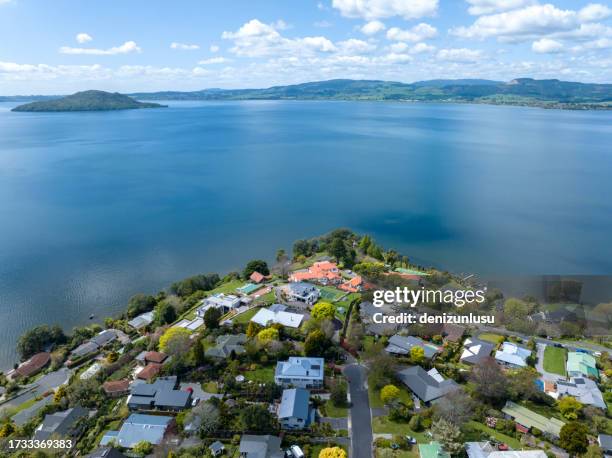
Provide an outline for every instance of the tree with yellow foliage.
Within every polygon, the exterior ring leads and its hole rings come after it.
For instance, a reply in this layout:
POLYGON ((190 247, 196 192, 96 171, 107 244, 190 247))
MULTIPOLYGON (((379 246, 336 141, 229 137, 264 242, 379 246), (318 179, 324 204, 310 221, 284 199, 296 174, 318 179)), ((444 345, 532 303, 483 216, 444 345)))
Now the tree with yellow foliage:
POLYGON ((328 447, 321 450, 318 458, 347 458, 347 454, 345 450, 340 447, 335 446, 337 447, 328 447))
POLYGON ((257 335, 257 340, 263 344, 267 344, 273 341, 279 340, 280 335, 278 329, 270 327, 272 328, 267 328, 260 331, 257 335))
POLYGON ((179 327, 173 327, 166 330, 159 340, 159 350, 169 355, 178 355, 187 352, 191 344, 190 336, 191 332, 185 328, 179 327))

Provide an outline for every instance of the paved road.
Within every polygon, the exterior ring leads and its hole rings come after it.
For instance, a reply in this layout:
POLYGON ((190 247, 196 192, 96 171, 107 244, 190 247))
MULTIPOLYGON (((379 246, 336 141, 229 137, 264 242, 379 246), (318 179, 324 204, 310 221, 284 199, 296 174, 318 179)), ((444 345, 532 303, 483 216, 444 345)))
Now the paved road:
POLYGON ((352 404, 350 410, 349 419, 351 442, 351 458, 371 458, 373 453, 372 448, 373 437, 372 436, 371 415, 366 384, 367 378, 365 367, 358 364, 350 364, 344 368, 344 373, 349 383, 350 395, 352 404))

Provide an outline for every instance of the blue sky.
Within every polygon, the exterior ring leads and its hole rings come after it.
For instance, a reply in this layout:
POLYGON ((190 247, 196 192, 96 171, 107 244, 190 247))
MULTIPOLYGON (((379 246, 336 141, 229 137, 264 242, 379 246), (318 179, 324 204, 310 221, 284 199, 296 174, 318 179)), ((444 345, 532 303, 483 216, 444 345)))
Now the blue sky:
POLYGON ((121 91, 190 90, 214 87, 236 88, 269 86, 335 78, 382 79, 408 82, 437 78, 482 78, 508 80, 518 77, 553 78, 576 81, 612 83, 612 5, 610 1, 554 0, 355 0, 212 1, 106 0, 102 3, 73 0, 0 0, 0 94, 65 93, 92 88, 121 91))

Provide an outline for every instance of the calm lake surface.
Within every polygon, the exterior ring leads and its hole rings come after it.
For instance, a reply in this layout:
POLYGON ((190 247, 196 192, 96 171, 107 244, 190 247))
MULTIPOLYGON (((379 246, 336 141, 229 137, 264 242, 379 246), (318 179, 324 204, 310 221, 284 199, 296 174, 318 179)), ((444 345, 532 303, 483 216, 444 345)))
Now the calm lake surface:
POLYGON ((128 297, 137 292, 155 293, 173 281, 198 272, 239 270, 251 257, 271 258, 279 247, 289 249, 294 239, 311 237, 341 226, 372 234, 381 244, 398 249, 415 261, 457 271, 484 274, 612 274, 612 112, 578 112, 490 106, 346 102, 264 102, 172 103, 168 109, 93 113, 10 113, 11 104, 0 104, 0 336, 0 369, 15 362, 14 343, 24 330, 40 323, 59 323, 67 329, 87 322, 90 314, 102 317, 122 311, 128 297))

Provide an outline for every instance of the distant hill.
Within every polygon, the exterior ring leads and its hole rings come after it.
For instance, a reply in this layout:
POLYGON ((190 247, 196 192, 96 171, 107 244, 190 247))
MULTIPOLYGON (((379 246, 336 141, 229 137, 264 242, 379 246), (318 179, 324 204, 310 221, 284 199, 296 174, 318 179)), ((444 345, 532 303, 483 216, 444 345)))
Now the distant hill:
POLYGON ((478 79, 458 80, 440 80, 422 81, 410 84, 398 82, 375 80, 360 80, 340 79, 283 86, 277 86, 261 89, 208 89, 190 92, 169 91, 163 92, 130 94, 134 97, 150 100, 246 100, 267 99, 271 100, 284 99, 309 100, 382 100, 501 104, 539 106, 547 108, 582 109, 612 109, 612 84, 595 84, 559 81, 555 79, 549 80, 537 80, 529 78, 521 78, 506 82, 502 82, 478 79))
POLYGON ((146 103, 140 102, 126 95, 95 90, 88 90, 60 98, 33 102, 24 104, 13 108, 12 111, 21 112, 55 112, 78 111, 100 111, 119 110, 163 107, 164 106, 156 103, 146 103))

